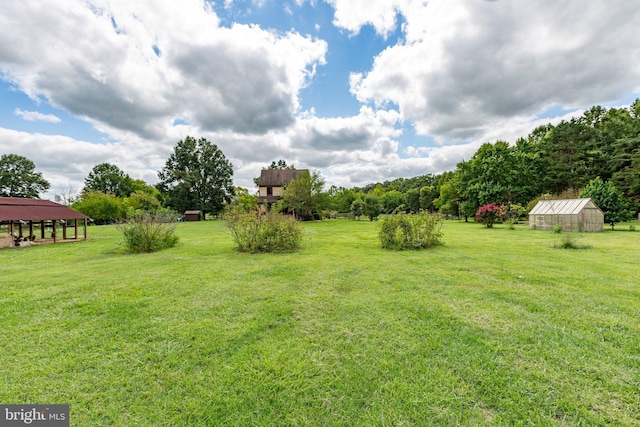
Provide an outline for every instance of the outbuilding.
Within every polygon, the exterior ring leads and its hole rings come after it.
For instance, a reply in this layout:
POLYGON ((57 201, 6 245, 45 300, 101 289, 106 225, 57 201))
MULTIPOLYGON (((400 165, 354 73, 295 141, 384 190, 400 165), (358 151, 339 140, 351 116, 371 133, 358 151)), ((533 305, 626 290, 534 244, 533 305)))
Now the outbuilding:
POLYGON ((529 213, 529 228, 536 230, 551 230, 558 225, 562 226, 563 231, 572 232, 601 232, 604 228, 604 214, 596 204, 589 198, 582 198, 578 199, 552 200, 540 200, 529 213))
POLYGON ((19 244, 20 240, 29 241, 52 239, 55 243, 59 240, 79 239, 79 225, 83 227, 83 240, 87 239, 87 221, 91 218, 66 206, 46 200, 8 197, 0 197, 0 224, 7 227, 8 234, 14 237, 19 244), (49 234, 45 231, 49 229, 49 234))
POLYGON ((186 210, 183 217, 185 222, 186 221, 200 221, 202 218, 202 214, 200 210, 186 210))

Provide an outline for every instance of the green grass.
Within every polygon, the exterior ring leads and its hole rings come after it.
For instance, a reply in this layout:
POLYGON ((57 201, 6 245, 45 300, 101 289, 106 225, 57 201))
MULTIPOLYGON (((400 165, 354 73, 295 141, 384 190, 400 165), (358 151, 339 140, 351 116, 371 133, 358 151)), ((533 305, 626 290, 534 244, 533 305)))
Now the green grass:
POLYGON ((337 220, 305 224, 305 248, 292 254, 238 254, 222 222, 182 223, 175 232, 181 239, 175 248, 152 254, 132 255, 123 253, 118 232, 111 226, 89 227, 89 241, 0 251, 2 270, 0 277, 0 403, 70 403, 72 426, 262 426, 543 425, 640 425, 640 244, 636 233, 617 231, 582 235, 580 241, 592 247, 585 251, 554 250, 558 234, 499 225, 490 230, 476 224, 446 222, 443 228, 443 246, 428 250, 398 252, 381 250, 377 241, 378 223, 337 220))

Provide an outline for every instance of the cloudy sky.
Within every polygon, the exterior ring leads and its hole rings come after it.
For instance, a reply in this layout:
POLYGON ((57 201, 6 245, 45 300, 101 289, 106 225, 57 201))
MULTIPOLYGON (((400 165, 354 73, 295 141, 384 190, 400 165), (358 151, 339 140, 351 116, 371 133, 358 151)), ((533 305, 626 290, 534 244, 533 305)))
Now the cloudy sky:
POLYGON ((217 144, 234 165, 234 184, 253 189, 252 178, 273 160, 283 159, 298 166, 320 170, 330 185, 355 186, 390 179, 453 170, 458 161, 469 158, 481 143, 524 137, 536 126, 570 117, 593 105, 623 106, 640 96, 640 6, 630 0, 191 0, 3 0, 0 15, 0 154, 13 153, 28 157, 52 184, 51 194, 81 190, 84 179, 95 164, 113 162, 130 175, 153 184, 176 143, 186 136, 205 137, 217 144))

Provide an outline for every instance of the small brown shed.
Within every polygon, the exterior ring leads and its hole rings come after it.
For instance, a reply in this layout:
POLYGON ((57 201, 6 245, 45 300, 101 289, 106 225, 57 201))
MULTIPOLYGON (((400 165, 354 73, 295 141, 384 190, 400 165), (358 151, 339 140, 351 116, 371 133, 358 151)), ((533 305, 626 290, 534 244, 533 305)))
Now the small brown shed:
POLYGON ((183 217, 185 221, 199 221, 202 219, 202 215, 200 210, 186 210, 183 217))
POLYGON ((28 237, 37 238, 34 225, 39 226, 40 238, 45 240, 45 229, 51 228, 50 235, 54 242, 60 239, 78 239, 79 225, 82 224, 84 241, 87 237, 87 221, 91 218, 66 206, 46 200, 8 197, 0 197, 0 224, 6 225, 10 234, 15 234, 18 238, 23 238, 28 229, 28 237), (62 236, 58 236, 59 225, 62 229, 62 236), (71 227, 74 237, 70 237, 68 232, 71 227))

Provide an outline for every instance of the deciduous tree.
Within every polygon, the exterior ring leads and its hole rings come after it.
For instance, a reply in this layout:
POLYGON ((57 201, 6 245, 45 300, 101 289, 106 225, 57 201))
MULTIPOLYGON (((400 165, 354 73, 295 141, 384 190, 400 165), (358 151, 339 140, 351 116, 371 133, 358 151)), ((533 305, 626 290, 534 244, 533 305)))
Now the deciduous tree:
POLYGON ((604 222, 610 225, 613 231, 614 225, 619 222, 624 221, 629 219, 629 215, 628 204, 624 197, 615 187, 611 181, 605 183, 599 176, 589 182, 585 187, 580 197, 588 197, 604 212, 604 222))
POLYGON ((317 171, 307 172, 309 171, 302 171, 301 175, 297 178, 289 182, 285 187, 282 199, 284 208, 288 209, 304 219, 312 219, 314 211, 319 212, 324 208, 327 202, 327 197, 323 190, 325 181, 321 174, 317 171))
POLYGON ((105 193, 109 193, 121 198, 128 197, 133 191, 133 184, 131 178, 117 166, 109 163, 102 163, 95 166, 85 179, 85 186, 82 192, 89 190, 105 193))
POLYGON ((357 220, 364 214, 364 206, 365 206, 364 202, 361 198, 357 197, 352 203, 350 212, 351 216, 357 220))
POLYGON ((179 212, 183 212, 189 209, 199 209, 204 213, 219 213, 224 207, 225 203, 230 201, 233 194, 232 176, 233 172, 232 165, 217 146, 204 138, 197 139, 188 136, 183 140, 178 142, 164 167, 158 174, 160 181, 160 186, 167 194, 167 205, 179 212))
POLYGON ((41 173, 35 171, 35 166, 33 162, 27 158, 16 154, 5 154, 0 157, 0 195, 6 197, 38 198, 40 193, 44 192, 50 188, 49 182, 43 178, 41 173))
POLYGON ((371 222, 380 215, 382 211, 382 204, 377 196, 373 194, 369 194, 365 197, 364 202, 363 213, 368 217, 371 222))
POLYGON ((116 222, 126 217, 126 213, 123 204, 123 200, 110 193, 105 193, 91 190, 87 190, 82 193, 79 199, 74 202, 72 206, 74 209, 88 216, 98 224, 103 224, 116 222))

